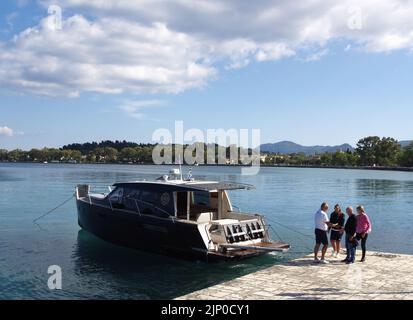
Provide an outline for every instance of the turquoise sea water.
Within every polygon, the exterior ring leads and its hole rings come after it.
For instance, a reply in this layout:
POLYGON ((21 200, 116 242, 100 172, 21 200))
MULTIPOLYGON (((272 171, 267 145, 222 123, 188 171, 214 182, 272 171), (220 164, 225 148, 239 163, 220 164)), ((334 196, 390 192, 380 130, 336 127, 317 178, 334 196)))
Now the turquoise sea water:
MULTIPOLYGON (((83 231, 78 227, 74 199, 36 224, 31 221, 64 201, 73 194, 75 185, 81 183, 93 184, 95 191, 106 192, 108 185, 118 181, 153 179, 167 172, 169 167, 149 166, 29 164, 0 164, 0 299, 169 299, 300 256, 311 251, 313 243, 311 239, 273 223, 276 232, 284 240, 292 243, 292 252, 284 256, 268 255, 239 262, 211 264, 185 261, 122 248, 106 243, 83 231), (49 291, 47 284, 48 277, 47 268, 51 265, 59 265, 63 272, 63 291, 49 291)), ((410 237, 413 230, 413 172, 394 172, 350 170, 282 168, 262 168, 257 176, 241 176, 240 168, 226 167, 196 167, 193 174, 198 179, 232 181, 255 184, 256 190, 231 192, 232 201, 244 211, 258 212, 279 223, 307 235, 313 235, 313 215, 323 200, 332 204, 339 203, 343 206, 364 204, 373 223, 373 232, 369 240, 369 249, 391 252, 413 254, 413 242, 410 237)))

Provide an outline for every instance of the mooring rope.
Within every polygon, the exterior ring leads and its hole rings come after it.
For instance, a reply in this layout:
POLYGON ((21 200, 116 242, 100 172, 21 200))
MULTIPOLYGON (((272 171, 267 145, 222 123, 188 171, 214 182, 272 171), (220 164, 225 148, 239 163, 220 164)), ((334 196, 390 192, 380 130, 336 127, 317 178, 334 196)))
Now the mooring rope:
MULTIPOLYGON (((300 235, 307 238, 311 239, 315 238, 314 237, 303 233, 290 227, 271 219, 267 218, 267 220, 284 228, 290 231, 300 235)), ((292 253, 299 254, 309 254, 307 253, 312 252, 313 249, 311 248, 303 241, 301 244, 303 249, 308 249, 308 252, 293 252, 292 250, 292 253)), ((280 236, 272 226, 270 225, 271 228, 278 238, 282 241, 283 241, 280 236)))
POLYGON ((278 233, 275 228, 271 225, 269 225, 270 229, 274 232, 278 239, 282 242, 284 242, 282 238, 278 233))
POLYGON ((314 237, 307 234, 305 234, 288 226, 282 224, 271 219, 267 218, 267 220, 284 228, 301 235, 307 238, 313 239, 314 237))
POLYGON ((74 195, 72 195, 72 196, 54 208, 50 210, 44 214, 37 218, 33 220, 33 223, 35 223, 39 220, 43 218, 52 213, 67 203, 74 198, 74 195))

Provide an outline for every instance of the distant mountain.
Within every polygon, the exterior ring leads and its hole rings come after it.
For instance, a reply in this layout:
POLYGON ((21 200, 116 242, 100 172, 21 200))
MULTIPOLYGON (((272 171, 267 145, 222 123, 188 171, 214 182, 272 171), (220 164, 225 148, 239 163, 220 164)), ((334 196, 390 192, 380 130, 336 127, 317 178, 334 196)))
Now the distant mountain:
POLYGON ((276 153, 282 154, 303 153, 307 155, 321 154, 326 153, 333 153, 340 150, 345 151, 349 150, 354 151, 354 149, 351 145, 347 144, 336 146, 304 146, 288 141, 284 141, 276 143, 270 144, 265 144, 261 145, 261 152, 276 153))
POLYGON ((405 147, 411 144, 412 142, 413 144, 413 140, 407 140, 405 141, 400 141, 399 144, 403 147, 405 147))

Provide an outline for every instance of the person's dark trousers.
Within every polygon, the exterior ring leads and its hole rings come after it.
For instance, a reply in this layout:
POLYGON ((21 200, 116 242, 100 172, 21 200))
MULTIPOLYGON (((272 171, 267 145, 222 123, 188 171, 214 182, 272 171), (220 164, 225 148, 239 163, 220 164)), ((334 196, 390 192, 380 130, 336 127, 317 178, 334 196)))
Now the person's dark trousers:
POLYGON ((355 261, 356 252, 356 248, 352 242, 350 242, 350 236, 348 235, 346 235, 346 244, 347 256, 346 260, 349 262, 354 263, 355 261))
POLYGON ((362 259, 364 260, 366 256, 366 250, 367 252, 366 245, 368 237, 368 235, 367 233, 363 239, 361 236, 361 234, 357 234, 357 239, 361 241, 362 255, 362 259))
POLYGON ((345 243, 347 255, 345 260, 350 261, 350 255, 351 255, 349 243, 349 237, 347 234, 345 237, 345 243))

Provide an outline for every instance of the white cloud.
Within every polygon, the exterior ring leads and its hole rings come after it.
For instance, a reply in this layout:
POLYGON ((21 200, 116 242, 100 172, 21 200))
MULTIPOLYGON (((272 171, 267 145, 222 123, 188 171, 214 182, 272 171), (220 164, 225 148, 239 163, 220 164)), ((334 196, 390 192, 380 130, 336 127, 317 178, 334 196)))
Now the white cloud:
POLYGON ((14 133, 12 129, 6 126, 2 127, 0 127, 0 136, 4 136, 11 137, 15 134, 14 133))
POLYGON ((292 56, 296 54, 294 50, 288 47, 286 44, 282 43, 264 43, 260 48, 257 53, 256 56, 256 60, 262 62, 262 61, 277 60, 286 57, 292 56))
POLYGON ((63 21, 63 29, 54 31, 49 28, 49 18, 42 20, 39 26, 29 29, 15 36, 11 43, 0 45, 0 82, 6 87, 19 87, 30 92, 55 96, 61 95, 78 96, 81 92, 118 93, 128 92, 139 93, 177 93, 196 87, 202 87, 215 73, 215 69, 202 61, 203 44, 187 35, 169 30, 164 24, 158 23, 146 26, 124 20, 104 18, 94 23, 77 14, 63 21))
POLYGON ((49 27, 53 17, 46 17, 36 25, 18 34, 9 42, 0 42, 0 85, 5 88, 54 96, 64 95, 75 97, 84 92, 119 94, 126 92, 135 94, 148 93, 162 93, 175 94, 191 89, 204 87, 212 79, 216 78, 221 64, 227 69, 242 68, 253 62, 259 63, 295 56, 305 61, 316 61, 329 52, 329 41, 344 39, 354 47, 370 52, 390 52, 394 50, 413 50, 413 1, 401 0, 376 1, 372 0, 311 0, 303 2, 262 0, 258 2, 233 0, 142 0, 138 1, 122 0, 43 0, 45 7, 50 4, 62 5, 64 18, 61 31, 49 27), (361 28, 349 28, 349 21, 359 21, 361 28), (71 16, 66 16, 65 12, 77 12, 71 16))
POLYGON ((161 100, 127 100, 122 103, 118 108, 129 116, 136 119, 143 119, 144 115, 141 111, 144 109, 152 108, 157 107, 161 107, 165 105, 165 102, 161 100))
POLYGON ((148 23, 155 21, 164 22, 170 29, 189 34, 205 35, 209 38, 224 41, 238 39, 248 39, 256 43, 275 42, 283 42, 289 46, 309 42, 320 44, 336 38, 347 37, 364 42, 366 45, 375 39, 385 38, 387 33, 393 30, 401 37, 406 36, 411 32, 413 25, 412 17, 413 11, 413 2, 409 0, 388 0, 384 1, 370 0, 310 0, 303 2, 284 0, 262 0, 258 2, 233 0, 205 0, 194 2, 190 0, 142 0, 138 1, 122 0, 52 0, 45 3, 59 3, 65 8, 75 9, 84 12, 92 12, 98 16, 108 16, 148 23), (362 30, 353 30, 349 28, 349 22, 361 19, 362 30))
POLYGON ((329 49, 327 48, 325 48, 321 50, 309 55, 309 56, 305 58, 305 61, 310 62, 315 61, 319 61, 321 58, 329 53, 329 49))

